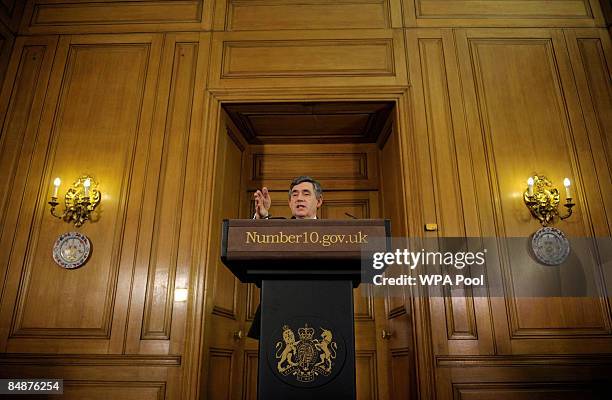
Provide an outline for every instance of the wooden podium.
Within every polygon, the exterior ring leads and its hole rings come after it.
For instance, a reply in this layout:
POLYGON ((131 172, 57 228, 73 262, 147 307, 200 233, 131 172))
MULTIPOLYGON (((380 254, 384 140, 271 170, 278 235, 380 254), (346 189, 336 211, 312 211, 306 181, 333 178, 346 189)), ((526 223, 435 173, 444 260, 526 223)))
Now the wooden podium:
POLYGON ((352 289, 360 284, 362 250, 373 238, 390 238, 389 220, 318 220, 274 219, 270 220, 224 220, 221 260, 243 282, 256 283, 261 289, 261 327, 259 349, 258 398, 262 400, 275 399, 356 399, 354 326, 352 289))

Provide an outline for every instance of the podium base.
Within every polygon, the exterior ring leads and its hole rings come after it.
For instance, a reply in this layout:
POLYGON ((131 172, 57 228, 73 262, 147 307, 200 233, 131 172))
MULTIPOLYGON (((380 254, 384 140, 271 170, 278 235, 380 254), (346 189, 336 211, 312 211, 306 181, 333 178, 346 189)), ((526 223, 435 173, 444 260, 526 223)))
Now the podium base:
POLYGON ((261 288, 261 326, 259 351, 258 400, 281 399, 304 400, 333 398, 335 400, 356 398, 354 329, 353 310, 353 283, 349 280, 263 280, 261 288))

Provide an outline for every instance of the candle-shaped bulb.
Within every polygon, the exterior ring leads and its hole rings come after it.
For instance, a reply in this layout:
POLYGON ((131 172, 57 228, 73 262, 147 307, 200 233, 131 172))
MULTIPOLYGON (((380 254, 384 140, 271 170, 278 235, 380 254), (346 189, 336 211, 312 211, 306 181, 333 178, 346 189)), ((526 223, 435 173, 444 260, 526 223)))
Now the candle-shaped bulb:
POLYGON ((566 198, 571 198, 570 185, 571 183, 569 179, 567 178, 565 178, 563 182, 563 183, 565 187, 566 194, 566 198))
POLYGON ((533 191, 534 179, 531 177, 530 176, 527 182, 528 184, 528 194, 529 196, 533 196, 533 191))
POLYGON ((84 193, 85 197, 89 197, 89 189, 91 185, 91 183, 90 178, 87 178, 84 182, 83 184, 84 188, 84 193))
POLYGON ((61 183, 61 181, 59 177, 56 177, 53 182, 53 186, 54 186, 53 190, 53 194, 52 197, 57 198, 58 190, 61 183))

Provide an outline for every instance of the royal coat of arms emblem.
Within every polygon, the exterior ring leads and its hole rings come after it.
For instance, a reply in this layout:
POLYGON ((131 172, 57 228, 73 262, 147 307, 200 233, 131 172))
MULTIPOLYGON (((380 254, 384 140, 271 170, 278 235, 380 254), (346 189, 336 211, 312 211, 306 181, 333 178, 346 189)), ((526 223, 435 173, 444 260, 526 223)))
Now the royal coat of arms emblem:
POLYGON ((315 329, 306 325, 298 329, 299 340, 296 340, 293 330, 287 325, 282 326, 282 340, 276 343, 276 351, 275 355, 277 371, 283 376, 294 376, 297 381, 302 382, 314 382, 319 376, 329 376, 334 368, 334 362, 336 358, 338 349, 338 345, 333 339, 333 335, 332 331, 321 327, 319 336, 315 338, 315 329))

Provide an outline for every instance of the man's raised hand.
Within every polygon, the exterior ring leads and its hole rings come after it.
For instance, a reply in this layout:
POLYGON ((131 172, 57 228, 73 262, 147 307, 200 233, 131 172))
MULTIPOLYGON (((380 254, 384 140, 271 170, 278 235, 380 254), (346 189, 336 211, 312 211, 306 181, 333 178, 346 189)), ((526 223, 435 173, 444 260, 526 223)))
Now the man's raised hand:
POLYGON ((271 199, 267 187, 263 187, 261 190, 257 190, 254 194, 255 206, 255 219, 265 218, 269 215, 268 211, 271 205, 271 199))

